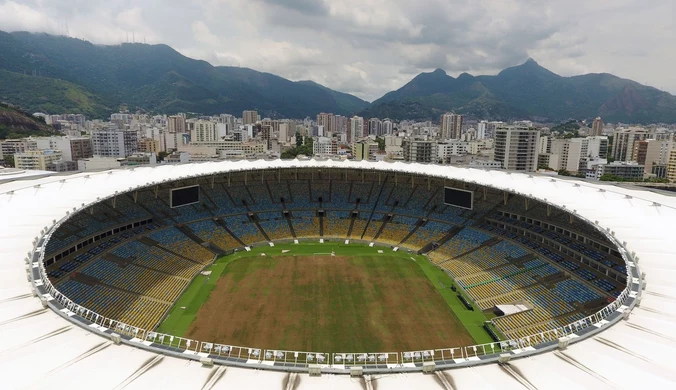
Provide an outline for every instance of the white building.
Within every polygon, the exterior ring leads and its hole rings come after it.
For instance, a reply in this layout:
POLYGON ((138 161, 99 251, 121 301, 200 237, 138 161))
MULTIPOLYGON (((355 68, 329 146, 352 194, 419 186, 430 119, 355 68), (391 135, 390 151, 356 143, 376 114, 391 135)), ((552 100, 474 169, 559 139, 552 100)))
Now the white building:
POLYGON ((447 164, 450 163, 451 156, 459 156, 463 155, 468 154, 469 150, 469 143, 464 141, 456 140, 448 140, 448 141, 436 143, 438 148, 437 155, 438 161, 443 164, 447 164))
POLYGON ((323 157, 333 156, 337 154, 337 149, 338 145, 336 140, 334 138, 322 137, 318 137, 313 143, 313 155, 323 157))
POLYGON ((364 126, 364 118, 356 116, 350 119, 348 127, 348 133, 347 142, 354 143, 365 135, 364 126))
POLYGON ((105 130, 92 131, 93 154, 98 156, 107 157, 118 157, 123 158, 137 152, 137 145, 138 135, 136 131, 128 130, 107 129, 105 130))
POLYGON ((539 139, 539 130, 525 127, 510 126, 497 129, 495 135, 495 150, 494 159, 502 164, 503 169, 522 171, 534 171, 537 169, 538 157, 538 151, 540 146, 539 139))
POLYGON ((477 125, 477 139, 480 140, 486 138, 487 138, 488 122, 486 121, 480 121, 477 125))

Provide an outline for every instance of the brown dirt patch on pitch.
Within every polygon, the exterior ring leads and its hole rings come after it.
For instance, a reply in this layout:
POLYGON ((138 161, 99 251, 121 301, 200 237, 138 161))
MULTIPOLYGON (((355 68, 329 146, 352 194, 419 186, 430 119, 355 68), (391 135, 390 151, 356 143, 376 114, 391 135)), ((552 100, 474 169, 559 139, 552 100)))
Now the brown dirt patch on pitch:
POLYGON ((224 276, 219 279, 209 298, 199 310, 185 337, 203 341, 262 348, 325 352, 402 351, 471 345, 473 340, 417 264, 410 260, 396 258, 386 259, 379 257, 284 256, 239 259, 228 265, 224 276))

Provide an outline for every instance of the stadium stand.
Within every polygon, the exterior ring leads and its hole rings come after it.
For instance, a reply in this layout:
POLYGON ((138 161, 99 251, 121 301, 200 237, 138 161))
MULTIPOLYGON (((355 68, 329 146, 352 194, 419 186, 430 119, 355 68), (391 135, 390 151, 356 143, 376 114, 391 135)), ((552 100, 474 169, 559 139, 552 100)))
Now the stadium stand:
POLYGON ((193 277, 215 258, 215 254, 201 243, 210 243, 226 251, 249 245, 292 238, 290 225, 298 238, 320 237, 320 219, 316 211, 324 210, 323 237, 336 239, 362 239, 418 251, 424 250, 432 261, 448 272, 481 310, 491 310, 497 305, 525 302, 533 308, 520 313, 494 318, 493 324, 508 337, 518 337, 568 323, 583 317, 596 302, 618 296, 622 280, 606 278, 599 270, 608 269, 619 275, 627 271, 619 256, 603 250, 603 237, 579 221, 572 223, 558 215, 548 219, 541 205, 526 209, 522 199, 512 196, 505 207, 502 193, 490 193, 478 198, 473 211, 443 205, 443 185, 438 182, 424 183, 398 177, 396 186, 393 176, 382 178, 320 175, 314 180, 311 175, 301 174, 297 179, 290 174, 279 180, 249 180, 245 186, 243 177, 233 177, 231 182, 217 182, 201 188, 203 196, 200 203, 173 209, 169 207, 167 191, 142 190, 136 194, 136 204, 128 193, 93 208, 93 212, 77 214, 64 223, 48 243, 48 252, 57 252, 112 226, 145 218, 154 218, 152 224, 121 233, 84 248, 77 248, 49 269, 49 276, 78 303, 136 326, 153 327, 193 277), (576 260, 572 254, 590 259, 597 268, 590 267, 576 260))

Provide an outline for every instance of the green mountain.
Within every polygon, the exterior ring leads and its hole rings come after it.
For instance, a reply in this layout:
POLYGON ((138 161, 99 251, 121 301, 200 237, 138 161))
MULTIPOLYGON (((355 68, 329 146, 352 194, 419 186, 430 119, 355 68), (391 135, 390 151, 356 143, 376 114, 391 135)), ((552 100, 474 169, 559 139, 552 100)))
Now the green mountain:
POLYGON ((14 102, 31 111, 64 112, 81 112, 96 117, 103 117, 125 105, 131 110, 166 113, 179 112, 192 112, 204 114, 232 113, 237 114, 246 109, 257 109, 262 116, 299 118, 314 115, 323 111, 346 115, 362 110, 368 106, 367 102, 351 95, 343 94, 311 82, 294 82, 272 74, 259 72, 246 68, 213 66, 206 62, 187 58, 166 45, 126 44, 111 46, 95 45, 86 41, 60 36, 22 32, 8 33, 0 32, 0 69, 5 71, 1 76, 0 99, 14 102))
POLYGON ((608 74, 592 74, 570 77, 562 77, 540 66, 531 58, 524 64, 506 69, 495 76, 473 76, 464 72, 457 78, 450 77, 442 70, 438 69, 433 72, 420 74, 400 89, 386 94, 360 114, 369 117, 389 117, 395 119, 437 119, 442 112, 452 111, 479 118, 504 120, 529 118, 544 121, 564 121, 570 118, 590 118, 601 116, 607 122, 650 123, 661 122, 676 123, 676 97, 665 92, 608 74))
POLYGON ((8 139, 21 138, 31 136, 44 136, 56 134, 54 130, 51 126, 46 125, 44 121, 20 110, 6 104, 0 103, 0 139, 8 139))

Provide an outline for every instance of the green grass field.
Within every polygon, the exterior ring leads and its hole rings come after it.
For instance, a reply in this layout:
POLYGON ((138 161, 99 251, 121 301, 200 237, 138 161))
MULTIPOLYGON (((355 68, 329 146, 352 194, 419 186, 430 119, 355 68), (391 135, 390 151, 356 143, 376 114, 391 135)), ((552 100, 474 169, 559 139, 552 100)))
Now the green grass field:
POLYGON ((454 281, 424 257, 402 251, 394 252, 388 247, 369 247, 361 244, 315 243, 302 243, 260 247, 220 258, 207 269, 213 272, 208 276, 198 275, 181 296, 158 328, 160 332, 211 342, 279 349, 336 352, 363 351, 399 351, 451 347, 492 342, 482 326, 487 317, 477 309, 468 311, 449 287, 454 281))

